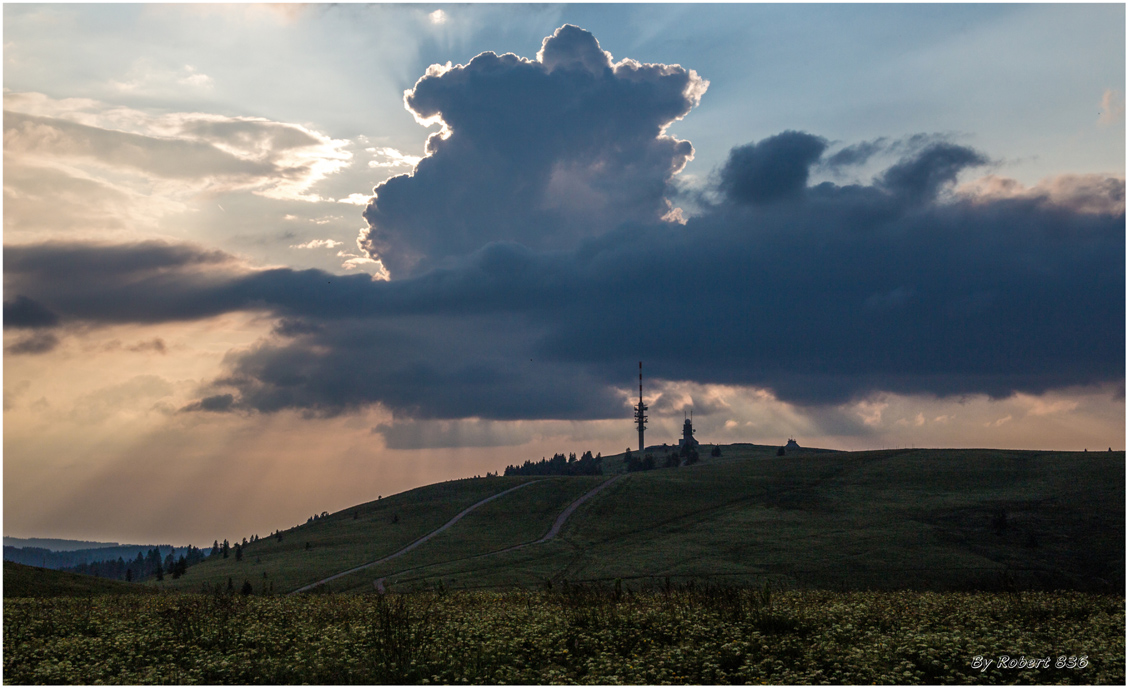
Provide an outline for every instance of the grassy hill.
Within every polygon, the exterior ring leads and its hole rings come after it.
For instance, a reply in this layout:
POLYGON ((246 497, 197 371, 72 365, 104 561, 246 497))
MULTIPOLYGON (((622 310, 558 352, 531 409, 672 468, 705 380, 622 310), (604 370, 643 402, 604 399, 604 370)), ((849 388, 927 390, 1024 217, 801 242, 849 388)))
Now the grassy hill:
POLYGON ((154 588, 148 586, 41 568, 5 561, 3 565, 3 598, 84 597, 107 595, 148 594, 155 592, 154 588))
MULTIPOLYGON (((166 578, 160 587, 193 591, 249 580, 255 588, 283 592, 389 555, 439 526, 475 502, 524 482, 539 481, 485 505, 407 555, 331 582, 332 591, 370 592, 376 578, 385 578, 389 589, 400 590, 442 582, 445 587, 469 588, 543 585, 547 581, 625 581, 629 584, 696 579, 730 583, 758 583, 768 579, 799 587, 956 589, 1018 586, 1121 590, 1124 584, 1125 452, 1097 453, 982 450, 903 450, 829 453, 811 450, 777 458, 775 446, 731 445, 716 459, 704 454, 699 465, 630 474, 580 507, 555 540, 495 555, 489 553, 538 539, 567 505, 599 483, 600 477, 493 477, 436 484, 358 506, 247 546, 243 560, 211 558, 177 581, 166 578)), ((605 473, 622 471, 622 455, 604 458, 605 473)))

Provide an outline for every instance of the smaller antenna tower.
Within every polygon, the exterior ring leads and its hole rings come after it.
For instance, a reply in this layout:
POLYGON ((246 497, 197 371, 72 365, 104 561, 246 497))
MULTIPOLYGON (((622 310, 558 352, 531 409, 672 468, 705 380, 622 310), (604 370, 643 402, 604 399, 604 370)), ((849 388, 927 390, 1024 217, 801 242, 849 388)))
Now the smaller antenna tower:
POLYGON ((644 432, 647 421, 646 410, 649 408, 643 403, 642 390, 642 363, 640 360, 639 365, 639 401, 635 411, 635 419, 639 435, 639 449, 640 453, 644 451, 645 446, 644 441, 644 432))

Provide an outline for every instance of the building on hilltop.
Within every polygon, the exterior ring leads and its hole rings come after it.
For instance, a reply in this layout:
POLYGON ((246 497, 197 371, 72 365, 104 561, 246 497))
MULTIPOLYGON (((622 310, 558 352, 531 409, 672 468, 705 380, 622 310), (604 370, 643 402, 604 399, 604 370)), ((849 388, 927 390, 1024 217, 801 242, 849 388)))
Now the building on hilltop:
POLYGON ((679 440, 679 447, 684 447, 693 448, 699 445, 699 442, 693 437, 694 431, 691 418, 687 417, 684 422, 683 427, 683 438, 679 440))
POLYGON ((798 444, 794 438, 790 438, 785 446, 785 450, 790 451, 796 450, 800 450, 802 448, 798 444))

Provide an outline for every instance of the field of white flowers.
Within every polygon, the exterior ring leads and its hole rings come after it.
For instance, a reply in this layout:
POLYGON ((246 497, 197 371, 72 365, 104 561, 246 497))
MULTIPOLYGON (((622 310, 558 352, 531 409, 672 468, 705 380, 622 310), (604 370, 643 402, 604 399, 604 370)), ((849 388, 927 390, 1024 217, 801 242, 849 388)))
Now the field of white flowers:
POLYGON ((556 586, 554 590, 501 592, 420 592, 400 595, 273 597, 178 595, 4 600, 3 667, 5 684, 255 684, 414 684, 437 683, 546 684, 1125 684, 1125 609, 1123 596, 1058 592, 986 593, 772 591, 768 589, 671 588, 640 591, 556 586))

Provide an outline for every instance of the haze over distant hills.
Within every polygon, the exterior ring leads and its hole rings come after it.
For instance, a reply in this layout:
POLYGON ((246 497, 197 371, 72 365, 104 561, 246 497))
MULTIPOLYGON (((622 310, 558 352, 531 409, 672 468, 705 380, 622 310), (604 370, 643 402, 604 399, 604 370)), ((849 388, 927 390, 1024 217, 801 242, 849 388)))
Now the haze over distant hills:
POLYGON ((154 548, 158 549, 162 557, 166 556, 176 548, 170 545, 108 543, 44 538, 33 538, 27 539, 4 537, 3 561, 51 569, 64 569, 84 564, 121 559, 128 561, 135 559, 139 554, 144 555, 154 548))
POLYGON ((4 547, 33 548, 39 548, 59 552, 63 552, 121 546, 119 542, 104 542, 49 538, 23 538, 3 536, 3 543, 4 547))

